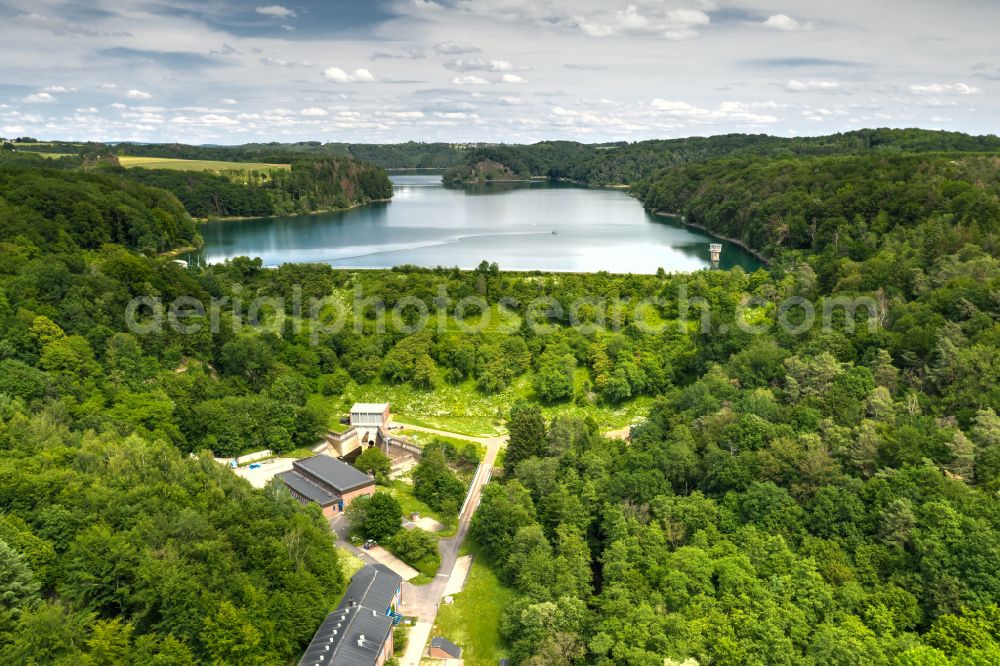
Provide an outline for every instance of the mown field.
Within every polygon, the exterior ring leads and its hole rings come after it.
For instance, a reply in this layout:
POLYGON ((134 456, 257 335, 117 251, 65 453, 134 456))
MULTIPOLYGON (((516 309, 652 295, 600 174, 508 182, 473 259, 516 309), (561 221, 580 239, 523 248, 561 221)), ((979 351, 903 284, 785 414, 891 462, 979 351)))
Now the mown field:
POLYGON ((225 171, 238 170, 243 171, 290 170, 290 164, 273 164, 254 162, 238 162, 203 160, 192 160, 154 157, 130 156, 126 155, 118 157, 120 164, 127 168, 168 169, 186 171, 225 171))

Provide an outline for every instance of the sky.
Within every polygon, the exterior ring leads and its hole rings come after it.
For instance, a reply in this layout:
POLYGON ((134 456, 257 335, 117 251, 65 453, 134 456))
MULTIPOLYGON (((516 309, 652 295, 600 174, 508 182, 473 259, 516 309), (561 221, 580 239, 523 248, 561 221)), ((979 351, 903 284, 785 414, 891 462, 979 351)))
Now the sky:
POLYGON ((747 132, 785 136, 826 134, 865 127, 920 127, 996 134, 1000 119, 1000 4, 994 0, 858 0, 816 1, 636 0, 619 2, 586 0, 315 0, 277 3, 228 0, 0 0, 0 137, 28 135, 44 139, 234 144, 261 141, 387 142, 422 141, 527 143, 551 138, 595 142, 747 132))

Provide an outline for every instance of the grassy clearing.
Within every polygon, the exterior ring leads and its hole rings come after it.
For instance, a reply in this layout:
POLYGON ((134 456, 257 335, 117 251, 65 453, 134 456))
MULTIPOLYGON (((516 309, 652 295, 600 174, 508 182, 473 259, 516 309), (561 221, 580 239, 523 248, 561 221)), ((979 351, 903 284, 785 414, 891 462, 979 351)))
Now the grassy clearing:
POLYGON ((74 157, 77 155, 73 153, 62 153, 48 152, 28 150, 19 150, 16 152, 30 153, 42 156, 43 157, 51 159, 55 159, 65 157, 74 157))
POLYGON ((431 636, 444 636, 463 648, 463 656, 466 666, 495 666, 501 657, 505 656, 499 630, 500 620, 504 609, 513 600, 513 591, 503 585, 486 561, 485 555, 480 553, 477 545, 468 542, 467 550, 475 556, 463 591, 454 596, 454 604, 441 606, 431 636))
POLYGON ((169 169, 187 171, 229 171, 233 170, 246 171, 290 170, 291 166, 287 164, 274 164, 251 162, 236 162, 201 160, 191 160, 167 158, 132 156, 118 156, 119 161, 122 166, 128 168, 169 169))
MULTIPOLYGON (((495 395, 488 395, 480 391, 472 379, 455 385, 443 384, 433 390, 421 390, 408 385, 395 385, 378 381, 363 385, 350 384, 341 398, 332 400, 334 409, 347 410, 353 402, 390 402, 395 419, 403 423, 476 437, 490 437, 505 433, 503 419, 515 402, 522 398, 534 400, 530 377, 520 377, 507 389, 495 395)), ((547 419, 557 415, 592 416, 603 431, 619 429, 640 421, 647 413, 652 401, 650 397, 640 397, 621 405, 579 404, 568 402, 541 406, 547 419)), ((581 385, 587 373, 581 368, 576 381, 581 385)))
POLYGON ((422 516, 431 518, 444 525, 445 529, 433 535, 447 537, 454 535, 457 527, 457 521, 454 516, 450 517, 445 517, 435 510, 414 496, 412 485, 396 478, 387 486, 379 486, 379 491, 391 493, 399 501, 405 517, 409 517, 413 513, 418 513, 422 516))
POLYGON ((345 580, 349 580, 358 570, 365 566, 365 562, 358 556, 344 548, 337 548, 338 553, 345 580))

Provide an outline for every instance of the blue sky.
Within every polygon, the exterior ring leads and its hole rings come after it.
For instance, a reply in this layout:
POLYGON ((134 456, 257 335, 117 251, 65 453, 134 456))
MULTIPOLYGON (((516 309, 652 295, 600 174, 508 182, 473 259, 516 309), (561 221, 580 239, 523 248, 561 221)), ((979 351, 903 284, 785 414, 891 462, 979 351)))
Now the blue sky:
POLYGON ((375 142, 415 140, 527 142, 553 138, 586 141, 625 140, 741 132, 793 135, 818 134, 875 126, 944 128, 977 133, 997 132, 1000 47, 993 33, 1000 20, 1000 5, 986 0, 793 2, 702 0, 595 1, 591 0, 395 0, 371 2, 237 2, 233 0, 98 0, 88 3, 57 0, 0 0, 0 136, 32 135, 46 138, 226 143, 305 140, 375 142))

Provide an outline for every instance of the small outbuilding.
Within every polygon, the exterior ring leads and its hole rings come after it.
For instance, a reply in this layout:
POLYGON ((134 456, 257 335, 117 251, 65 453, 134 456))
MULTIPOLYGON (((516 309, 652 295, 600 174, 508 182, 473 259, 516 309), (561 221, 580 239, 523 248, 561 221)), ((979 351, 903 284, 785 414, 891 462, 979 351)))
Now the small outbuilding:
POLYGON ((390 417, 390 403, 357 403, 352 406, 350 413, 350 425, 363 428, 379 428, 387 425, 390 417))
POLYGON ((429 657, 437 659, 460 659, 462 654, 462 648, 456 645, 444 637, 434 637, 431 641, 429 649, 429 657))

